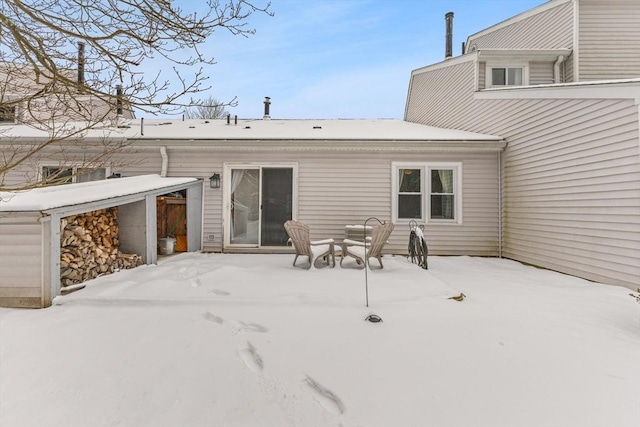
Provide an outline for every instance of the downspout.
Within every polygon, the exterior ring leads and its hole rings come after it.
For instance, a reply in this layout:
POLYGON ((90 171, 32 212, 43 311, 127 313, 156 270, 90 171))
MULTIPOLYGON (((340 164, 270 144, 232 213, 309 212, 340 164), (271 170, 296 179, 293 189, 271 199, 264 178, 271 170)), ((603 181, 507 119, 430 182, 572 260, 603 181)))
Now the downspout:
POLYGON ((564 62, 564 58, 565 59, 563 55, 559 55, 554 65, 554 83, 562 83, 561 79, 560 78, 560 65, 564 62))
POLYGON ((166 146, 161 146, 160 148, 160 152, 162 159, 162 163, 160 176, 162 177, 166 177, 167 176, 168 164, 169 160, 167 152, 166 146))
POLYGON ((498 254, 499 258, 502 258, 502 254, 503 232, 502 228, 504 219, 503 212, 503 199, 502 190, 503 192, 502 183, 502 172, 501 155, 502 151, 498 151, 498 166, 497 170, 498 174, 498 201, 499 221, 498 225, 499 241, 498 254))

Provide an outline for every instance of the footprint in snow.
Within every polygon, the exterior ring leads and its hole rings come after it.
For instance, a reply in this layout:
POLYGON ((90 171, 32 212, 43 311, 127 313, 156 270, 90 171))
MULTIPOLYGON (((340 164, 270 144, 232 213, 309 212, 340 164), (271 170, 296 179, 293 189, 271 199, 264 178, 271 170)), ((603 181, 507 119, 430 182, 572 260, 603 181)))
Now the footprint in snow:
POLYGON ((344 413, 345 407, 340 398, 331 391, 325 388, 312 378, 307 375, 306 374, 303 382, 310 390, 313 396, 320 404, 324 408, 328 411, 337 415, 344 413))
POLYGON ((201 284, 200 280, 199 278, 195 278, 190 280, 190 283, 193 288, 198 288, 201 284))
POLYGON ((229 296, 230 294, 231 293, 221 290, 216 289, 212 289, 208 291, 216 295, 223 296, 229 296))
POLYGON ((262 359, 257 352, 255 348, 248 340, 247 342, 247 348, 239 350, 239 354, 242 359, 248 368, 252 371, 256 373, 263 371, 264 364, 262 359))
POLYGON ((217 316, 210 312, 207 312, 203 314, 203 318, 206 320, 208 320, 219 324, 223 324, 224 323, 224 319, 221 317, 217 316))
POLYGON ((268 328, 265 327, 261 325, 254 323, 245 323, 241 321, 237 321, 236 324, 235 329, 238 331, 245 331, 252 332, 265 333, 269 331, 268 328))

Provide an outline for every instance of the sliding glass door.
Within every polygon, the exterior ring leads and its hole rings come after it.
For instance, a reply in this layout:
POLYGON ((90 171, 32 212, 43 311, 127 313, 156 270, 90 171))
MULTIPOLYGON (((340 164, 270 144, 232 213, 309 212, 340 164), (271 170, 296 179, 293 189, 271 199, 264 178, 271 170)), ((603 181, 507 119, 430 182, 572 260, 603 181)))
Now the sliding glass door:
POLYGON ((227 166, 226 176, 230 177, 227 190, 227 211, 225 228, 228 236, 226 243, 233 247, 263 247, 286 246, 288 238, 283 226, 284 222, 292 218, 293 212, 294 176, 294 166, 252 166, 227 166))

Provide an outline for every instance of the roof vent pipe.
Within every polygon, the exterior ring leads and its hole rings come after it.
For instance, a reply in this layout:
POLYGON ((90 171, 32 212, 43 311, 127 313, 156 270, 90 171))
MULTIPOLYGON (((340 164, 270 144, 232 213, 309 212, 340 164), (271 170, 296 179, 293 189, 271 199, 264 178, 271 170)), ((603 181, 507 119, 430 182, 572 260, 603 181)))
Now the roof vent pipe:
POLYGON ((121 116, 123 113, 123 104, 122 100, 123 92, 122 85, 116 85, 116 112, 117 116, 121 116))
POLYGON ((452 56, 452 35, 453 29, 452 29, 454 13, 452 12, 445 13, 446 29, 445 55, 445 59, 450 59, 452 56))
POLYGON ((265 105, 264 110, 264 114, 263 119, 265 120, 269 120, 270 118, 270 114, 269 110, 270 104, 270 97, 265 97, 264 104, 265 105))
POLYGON ((230 125, 230 114, 227 114, 227 125, 230 125))
POLYGON ((79 91, 82 91, 82 87, 85 83, 85 77, 84 73, 85 69, 85 42, 78 42, 78 49, 77 68, 78 66, 77 73, 78 73, 77 78, 77 82, 79 87, 79 91))
POLYGON ((465 53, 465 48, 466 46, 464 40, 461 45, 461 54, 464 55, 465 53))
POLYGON ((234 125, 237 125, 238 117, 236 114, 234 117, 234 125))

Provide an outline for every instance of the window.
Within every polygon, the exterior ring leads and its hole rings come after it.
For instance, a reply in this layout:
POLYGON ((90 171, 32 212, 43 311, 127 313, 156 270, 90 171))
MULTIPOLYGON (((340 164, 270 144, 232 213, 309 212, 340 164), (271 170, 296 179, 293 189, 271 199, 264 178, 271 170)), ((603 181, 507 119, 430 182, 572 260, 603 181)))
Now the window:
POLYGON ((454 169, 430 169, 430 219, 438 219, 455 220, 455 198, 454 175, 454 169))
POLYGON ((76 182, 86 182, 106 179, 106 169, 104 168, 91 169, 83 168, 78 168, 77 171, 76 182))
POLYGON ((42 166, 42 181, 49 185, 55 185, 71 183, 73 179, 73 169, 54 166, 42 166))
POLYGON ((421 169, 409 168, 400 168, 398 172, 398 218, 407 219, 422 219, 422 211, 423 199, 422 188, 421 169))
POLYGON ((461 181, 462 167, 461 163, 433 163, 411 164, 393 163, 393 183, 394 199, 392 207, 394 221, 407 221, 414 220, 419 222, 438 223, 462 223, 461 212, 462 198, 461 181))
POLYGON ((528 84, 528 67, 522 64, 503 66, 505 65, 491 65, 487 64, 486 75, 486 87, 522 86, 528 84))
POLYGON ((0 107, 0 122, 11 122, 11 123, 15 122, 15 118, 16 108, 15 106, 8 107, 4 106, 6 107, 0 107))
POLYGON ((519 86, 523 85, 523 77, 522 68, 492 68, 492 86, 519 86))
POLYGON ((67 167, 58 165, 54 166, 43 165, 41 168, 41 173, 42 181, 47 185, 55 185, 66 184, 74 182, 85 182, 105 179, 107 175, 107 168, 89 168, 67 167))

